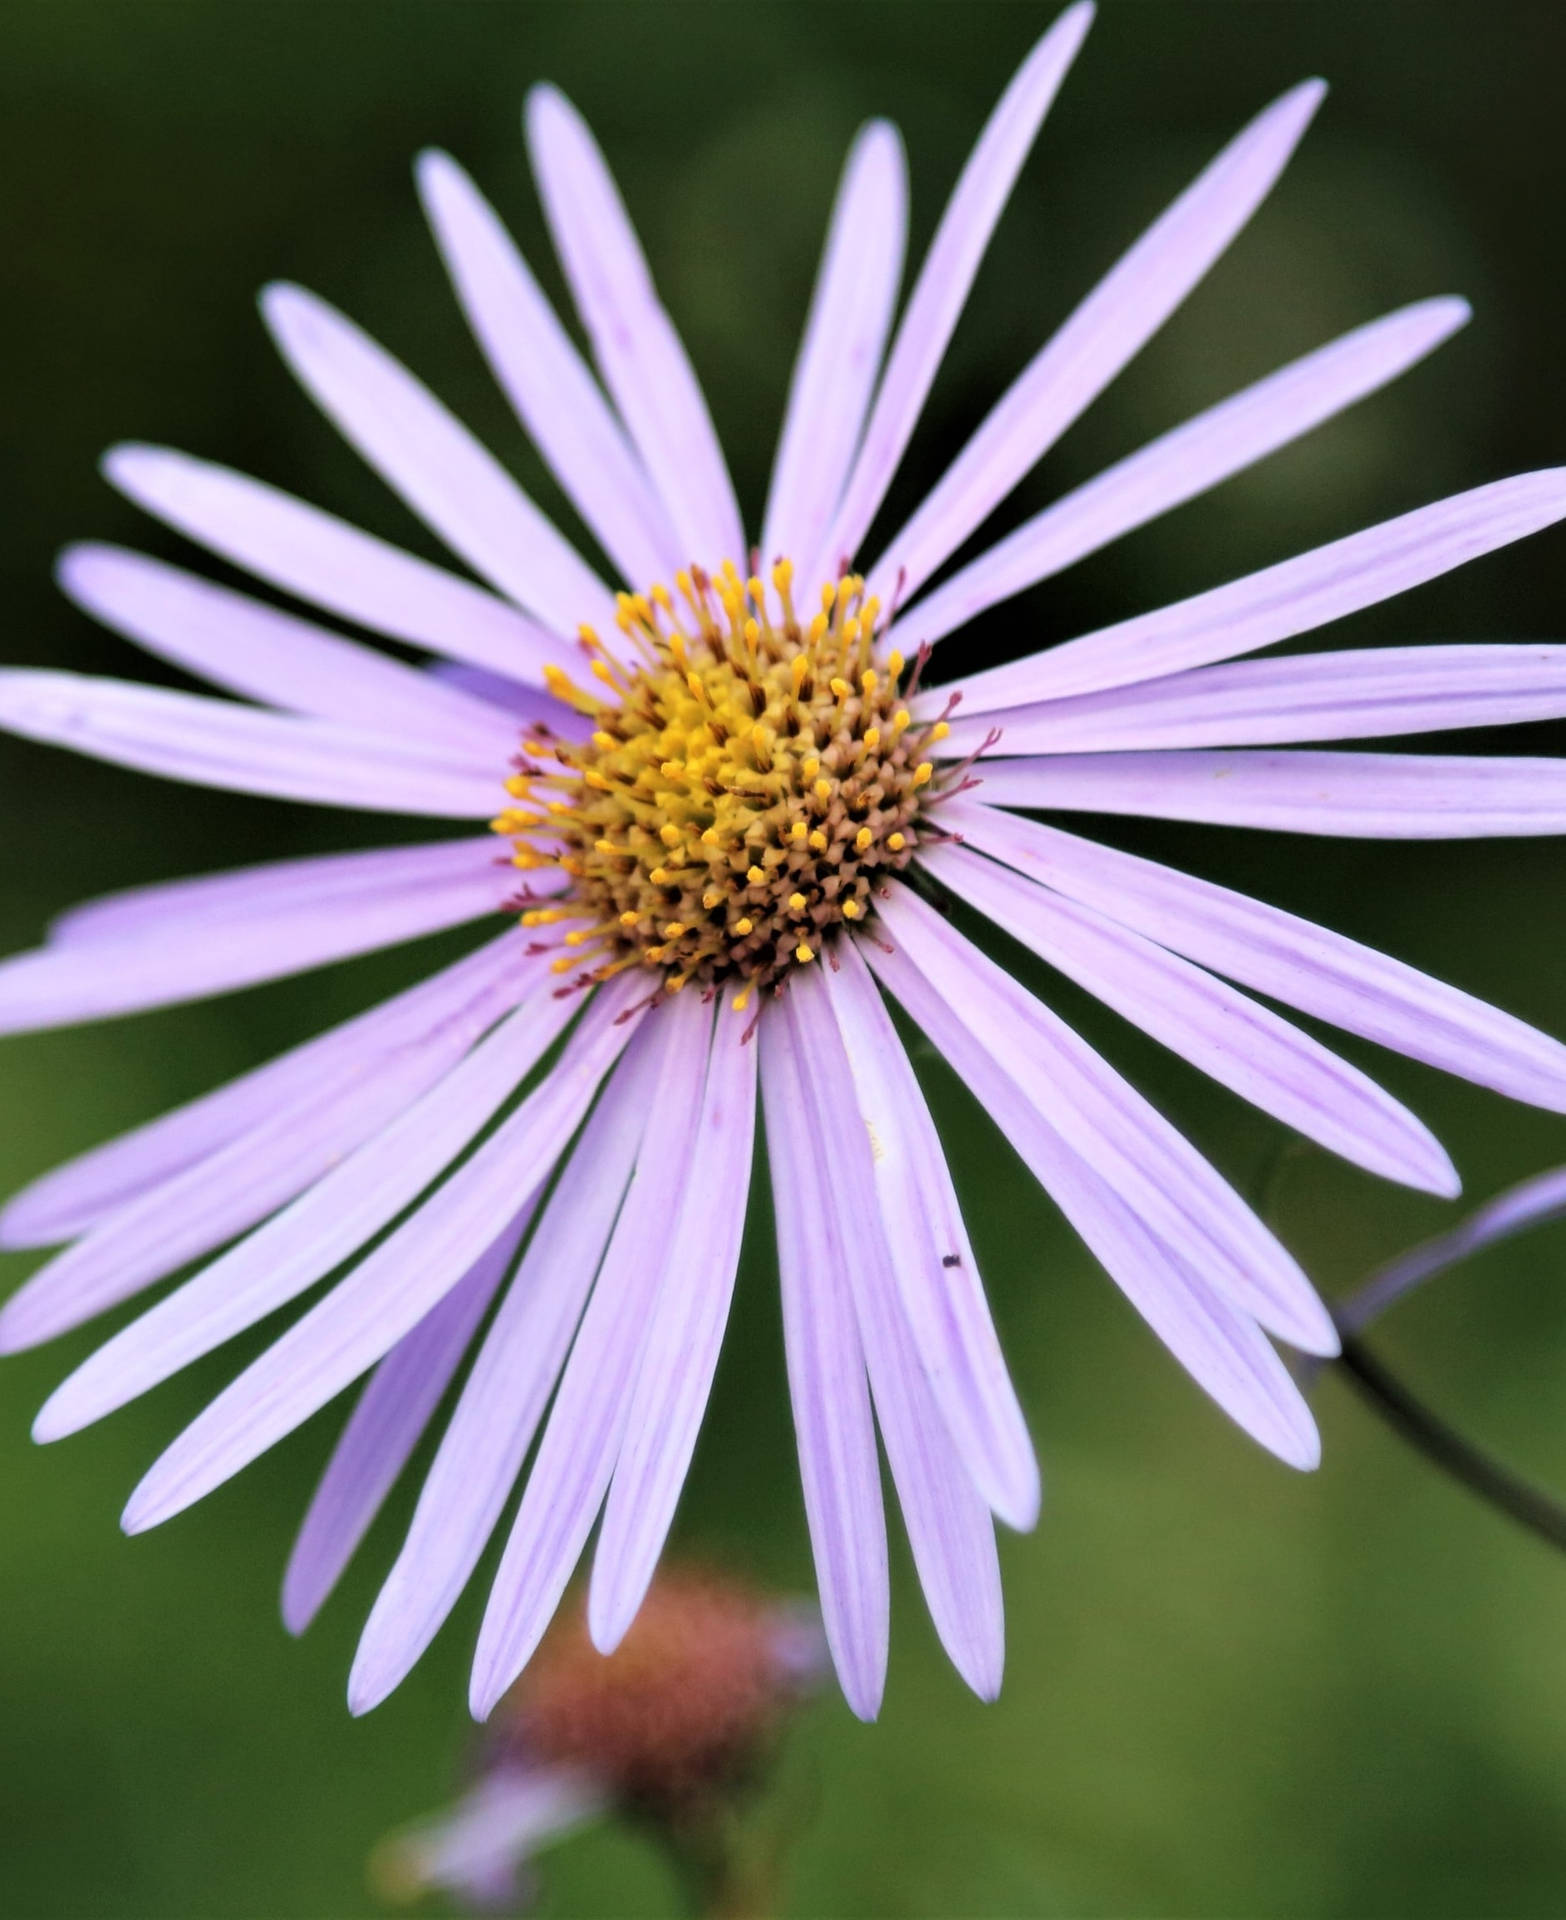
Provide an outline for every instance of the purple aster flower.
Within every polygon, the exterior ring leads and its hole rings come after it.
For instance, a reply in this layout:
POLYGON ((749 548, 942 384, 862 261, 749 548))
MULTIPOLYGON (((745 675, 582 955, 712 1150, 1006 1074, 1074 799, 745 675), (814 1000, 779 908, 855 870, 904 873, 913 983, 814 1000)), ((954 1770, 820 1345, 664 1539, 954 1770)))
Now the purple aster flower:
POLYGON ((1566 825, 1566 769, 1557 761, 1317 750, 1308 744, 1566 715, 1566 648, 1421 646, 1242 661, 1566 517, 1566 472, 1485 485, 1166 608, 927 689, 930 652, 963 622, 1232 474, 1399 374, 1467 318, 1461 301, 1427 301, 1363 326, 1215 406, 1061 499, 931 588, 947 561, 1179 304, 1263 200, 1322 97, 1310 82, 1263 111, 1160 217, 1023 370, 909 522, 854 572, 1009 190, 1091 17, 1073 6, 1030 54, 979 137, 894 329, 905 225, 904 161, 892 128, 870 124, 846 163, 753 557, 707 410, 596 145, 560 93, 534 92, 526 128, 546 213, 596 366, 584 363, 490 209, 451 159, 426 155, 418 180, 447 268, 492 367, 608 562, 585 560, 426 389, 337 312, 293 286, 268 290, 264 313, 291 368, 351 442, 484 584, 411 557, 264 483, 165 449, 121 446, 106 461, 116 486, 195 541, 318 611, 439 658, 426 672, 303 617, 116 548, 75 547, 60 570, 67 593, 123 635, 241 699, 29 670, 0 676, 0 725, 191 783, 478 825, 469 836, 136 889, 67 913, 44 948, 0 967, 0 1022, 19 1030, 121 1014, 240 987, 460 923, 493 922, 476 952, 392 1000, 34 1183, 0 1218, 9 1246, 68 1244, 6 1306, 0 1337, 13 1350, 49 1337, 216 1253, 70 1375, 38 1417, 43 1440, 82 1428, 334 1275, 341 1276, 162 1454, 125 1511, 136 1532, 198 1500, 369 1372, 288 1566, 283 1611, 299 1630, 322 1603, 470 1350, 474 1357, 358 1652, 349 1697, 363 1711, 403 1678, 463 1590, 536 1444, 480 1633, 471 1700, 485 1715, 533 1652, 597 1522, 587 1617, 601 1650, 621 1641, 650 1582, 696 1441, 728 1313, 745 1216, 759 1088, 775 1207, 789 1382, 827 1636, 851 1706, 873 1715, 883 1686, 889 1603, 878 1428, 937 1632, 970 1685, 991 1697, 1002 1676, 1002 1606, 992 1523, 1033 1524, 1039 1478, 933 1123, 883 993, 942 1051, 1176 1359, 1255 1439, 1298 1468, 1318 1459, 1316 1428, 1269 1335, 1316 1354, 1335 1350, 1333 1322, 1298 1266, 1224 1179, 1123 1078, 931 904, 955 894, 1223 1085, 1363 1168, 1447 1196, 1458 1178, 1428 1129, 1367 1077, 1244 989, 1532 1104, 1566 1111, 1566 1048, 1467 995, 1282 911, 1025 816, 1087 809, 1336 835, 1419 837, 1556 832, 1566 825))

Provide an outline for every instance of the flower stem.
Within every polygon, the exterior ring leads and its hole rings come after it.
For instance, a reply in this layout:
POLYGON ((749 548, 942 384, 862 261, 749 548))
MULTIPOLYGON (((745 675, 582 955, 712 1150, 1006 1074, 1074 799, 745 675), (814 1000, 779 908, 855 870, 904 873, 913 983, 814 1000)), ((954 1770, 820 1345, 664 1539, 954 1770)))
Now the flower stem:
POLYGON ((1359 1338, 1345 1329, 1338 1364, 1358 1390, 1409 1443, 1449 1476, 1559 1550, 1566 1551, 1566 1508, 1516 1475, 1468 1441, 1414 1396, 1359 1338))

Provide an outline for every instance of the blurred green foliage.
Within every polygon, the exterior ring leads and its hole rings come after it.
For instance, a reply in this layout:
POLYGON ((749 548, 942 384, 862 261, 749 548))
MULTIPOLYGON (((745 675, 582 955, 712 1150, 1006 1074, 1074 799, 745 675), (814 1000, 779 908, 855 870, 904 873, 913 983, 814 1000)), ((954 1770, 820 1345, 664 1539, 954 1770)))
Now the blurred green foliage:
MULTIPOLYGON (((827 1915, 1554 1916, 1566 1909, 1566 1566, 1429 1474, 1330 1377, 1320 1392, 1327 1464, 1296 1479, 1226 1427, 1132 1318, 940 1063, 923 1058, 1047 1477, 1046 1516, 1034 1537, 1005 1540, 1011 1671, 999 1706, 969 1700, 936 1649, 903 1555, 886 1715, 872 1730, 823 1703, 792 1743, 786 1787, 805 1812, 789 1910, 827 1915)), ((266 278, 296 277, 335 299, 423 372, 551 506, 559 503, 464 334, 413 200, 406 164, 420 145, 445 144, 471 168, 556 287, 517 132, 519 98, 536 77, 562 82, 602 136, 706 384, 748 510, 757 513, 836 168, 859 119, 890 112, 911 147, 916 257, 984 112, 1053 8, 1018 4, 463 4, 461 0, 10 0, 0 19, 6 657, 132 674, 152 671, 54 595, 52 553, 83 533, 179 550, 99 483, 94 459, 116 437, 159 439, 248 468, 424 551, 430 541, 290 386, 249 306, 266 278)), ((1109 0, 1001 228, 887 516, 913 501, 1046 331, 1230 131, 1286 84, 1322 70, 1336 92, 1274 199, 1183 311, 1006 508, 1002 523, 1201 404, 1377 311, 1435 291, 1470 294, 1476 323, 1394 391, 983 623, 969 657, 1012 652, 1157 603, 1459 486, 1566 457, 1560 92, 1566 14, 1542 3, 1109 0)), ((462 1698, 475 1595, 391 1704, 357 1724, 341 1692, 358 1625, 409 1511, 405 1489, 319 1626, 296 1648, 277 1624, 275 1591, 290 1535, 341 1415, 334 1409, 193 1514, 127 1544, 115 1516, 138 1472, 244 1357, 228 1351, 87 1435, 42 1453, 26 1440, 31 1412, 94 1333, 0 1368, 0 1911, 19 1916, 333 1916, 374 1912, 362 1860, 379 1832, 447 1795, 469 1734, 462 1698)), ((1104 832, 1320 917, 1566 1032, 1560 852, 1547 842, 1381 848, 1116 824, 1104 832)), ((0 1077, 0 1177, 6 1185, 251 1063, 422 970, 429 946, 202 1006, 6 1046, 0 1077)), ((66 902, 113 886, 374 838, 354 819, 186 790, 6 743, 3 940, 23 947, 66 902)), ((1520 1241, 1438 1284, 1379 1332, 1381 1347, 1447 1409, 1543 1479, 1566 1486, 1566 1232, 1520 1241)), ((810 1585, 769 1258, 758 1231, 678 1536, 787 1590, 810 1585)), ((1560 533, 1345 625, 1332 639, 1563 636, 1560 533)), ((1306 1154, 1278 1184, 1278 1224, 1329 1290, 1449 1215, 1306 1154)), ((1354 1048, 1438 1127, 1476 1197, 1566 1154, 1559 1123, 1354 1048)), ((1243 1183, 1263 1179, 1279 1133, 1025 965, 1243 1183)), ((640 1840, 600 1830, 547 1860, 546 1913, 671 1912, 662 1865, 640 1840)), ((1558 750, 1559 729, 1514 743, 1558 750)))

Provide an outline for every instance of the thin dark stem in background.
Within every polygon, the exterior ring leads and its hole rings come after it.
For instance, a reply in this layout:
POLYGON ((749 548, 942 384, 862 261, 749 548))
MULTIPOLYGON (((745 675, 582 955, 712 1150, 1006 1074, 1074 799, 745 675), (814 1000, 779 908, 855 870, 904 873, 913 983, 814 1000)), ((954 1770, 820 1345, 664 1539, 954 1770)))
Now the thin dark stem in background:
POLYGON ((1423 1404, 1356 1337, 1345 1331, 1338 1365, 1369 1402, 1422 1454, 1460 1483, 1558 1549, 1566 1552, 1566 1508, 1524 1481, 1470 1443, 1423 1404))

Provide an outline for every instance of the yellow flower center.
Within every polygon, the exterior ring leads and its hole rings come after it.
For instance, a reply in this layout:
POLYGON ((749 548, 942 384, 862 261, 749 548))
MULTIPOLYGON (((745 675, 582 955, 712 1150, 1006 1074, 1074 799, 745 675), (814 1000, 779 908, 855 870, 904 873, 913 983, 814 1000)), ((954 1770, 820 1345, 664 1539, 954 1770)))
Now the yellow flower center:
POLYGON ((557 969, 598 980, 635 963, 661 970, 663 991, 737 980, 736 1006, 816 958, 839 924, 863 924, 880 881, 911 859, 934 768, 925 752, 948 731, 944 724, 911 720, 901 656, 873 664, 879 607, 855 575, 821 587, 818 609, 801 620, 793 604, 791 563, 773 567, 771 596, 759 577, 744 581, 730 562, 711 577, 696 567, 667 587, 619 597, 618 623, 626 644, 613 653, 589 628, 581 632, 590 685, 553 671, 549 688, 593 723, 586 740, 566 740, 536 728, 506 788, 518 803, 491 824, 512 841, 518 868, 562 868, 573 881, 565 901, 523 913, 525 926, 576 921, 557 969))

